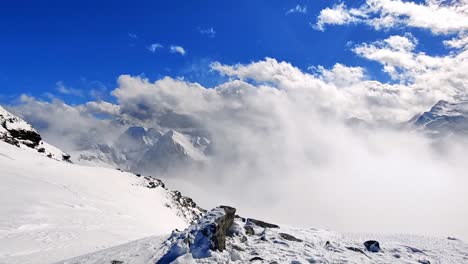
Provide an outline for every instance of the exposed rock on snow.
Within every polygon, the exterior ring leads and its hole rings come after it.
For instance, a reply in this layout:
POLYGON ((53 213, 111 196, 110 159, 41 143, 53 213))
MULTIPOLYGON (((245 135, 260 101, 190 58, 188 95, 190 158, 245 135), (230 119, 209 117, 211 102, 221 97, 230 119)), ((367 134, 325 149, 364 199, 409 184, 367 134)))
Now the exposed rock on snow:
POLYGON ((39 133, 27 122, 9 112, 0 106, 0 140, 18 147, 23 148, 27 147, 28 148, 34 149, 38 152, 50 158, 58 160, 69 161, 70 159, 70 155, 43 141, 39 133))
POLYGON ((211 256, 211 251, 224 251, 226 248, 226 240, 227 232, 234 222, 235 210, 234 208, 226 206, 221 206, 210 211, 196 224, 192 225, 189 229, 183 232, 174 232, 167 242, 169 244, 166 252, 156 264, 161 264, 170 263, 181 256, 189 253, 194 258, 205 258, 211 256))
POLYGON ((380 250, 380 245, 378 241, 370 240, 365 242, 364 241, 364 245, 368 252, 369 251, 375 253, 379 252, 380 250))

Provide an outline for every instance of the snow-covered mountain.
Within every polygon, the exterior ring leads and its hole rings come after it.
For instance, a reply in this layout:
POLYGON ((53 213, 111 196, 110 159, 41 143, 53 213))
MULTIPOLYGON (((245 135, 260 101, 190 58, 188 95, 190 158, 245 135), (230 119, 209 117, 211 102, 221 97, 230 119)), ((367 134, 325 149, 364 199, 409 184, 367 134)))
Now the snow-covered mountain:
POLYGON ((430 136, 437 139, 452 136, 468 136, 468 101, 449 102, 442 100, 440 100, 428 111, 414 117, 408 121, 408 123, 423 131, 430 136))
POLYGON ((9 112, 0 106, 0 140, 20 148, 28 148, 33 149, 42 154, 50 158, 68 161, 71 156, 57 148, 43 141, 41 136, 39 134, 29 123, 9 112))
POLYGON ((186 134, 181 133, 171 129, 164 133, 160 130, 153 128, 147 128, 134 126, 128 128, 112 145, 100 144, 93 145, 89 148, 72 153, 73 161, 79 164, 94 166, 116 167, 133 172, 150 174, 159 173, 163 173, 172 168, 177 168, 191 165, 195 163, 203 162, 206 159, 205 150, 211 141, 203 137, 186 134))
POLYGON ((306 263, 379 263, 417 263, 421 264, 440 263, 468 263, 468 245, 455 238, 432 238, 416 236, 396 235, 379 236, 366 234, 343 234, 329 231, 313 229, 304 229, 272 224, 258 220, 240 217, 235 214, 236 210, 231 207, 222 206, 214 209, 207 213, 196 223, 192 225, 184 231, 175 231, 170 235, 149 237, 116 247, 64 261, 58 262, 65 264, 92 264, 103 263, 136 264, 201 263, 306 263))
MULTIPOLYGON (((40 135, 26 123, 2 109, 2 140, 0 140, 0 263, 49 263, 95 251, 152 235, 164 235, 176 228, 183 229, 198 218, 203 211, 190 198, 182 196, 180 192, 168 190, 160 180, 114 169, 82 166, 47 157, 52 146, 41 144, 40 135), (41 146, 47 147, 45 152, 38 151, 41 146)), ((57 153, 63 153, 54 147, 57 153)))

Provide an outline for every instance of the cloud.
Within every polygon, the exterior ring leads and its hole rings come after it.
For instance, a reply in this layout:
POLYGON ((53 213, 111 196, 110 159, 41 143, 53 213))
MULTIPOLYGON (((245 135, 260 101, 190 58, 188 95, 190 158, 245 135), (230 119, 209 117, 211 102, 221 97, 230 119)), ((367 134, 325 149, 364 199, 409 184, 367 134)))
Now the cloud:
POLYGON ((216 32, 213 27, 209 27, 211 28, 198 28, 199 33, 203 35, 205 35, 211 38, 214 38, 216 34, 216 32))
POLYGON ((183 47, 175 45, 171 45, 169 48, 169 51, 172 53, 177 53, 183 56, 186 54, 186 50, 183 47))
POLYGON ((162 44, 158 43, 154 43, 146 47, 149 51, 153 53, 157 51, 158 49, 162 49, 164 46, 162 44))
POLYGON ((466 50, 468 47, 468 33, 464 33, 460 35, 449 40, 446 40, 443 42, 445 46, 452 48, 458 49, 462 49, 466 50))
POLYGON ((134 40, 138 39, 138 36, 134 33, 128 33, 129 38, 134 40))
POLYGON ((324 30, 326 25, 342 25, 352 23, 358 21, 351 13, 351 11, 347 10, 345 5, 342 3, 337 5, 336 5, 331 8, 326 8, 320 11, 320 13, 317 19, 317 24, 313 27, 322 31, 324 30))
POLYGON ((79 96, 80 97, 84 96, 84 94, 82 90, 76 89, 70 87, 66 87, 62 81, 58 81, 56 84, 56 89, 59 93, 67 95, 79 96))
POLYGON ((317 19, 316 28, 323 31, 326 25, 341 25, 353 23, 361 23, 366 24, 378 30, 399 27, 410 27, 426 29, 435 34, 447 34, 463 32, 468 30, 468 13, 465 0, 458 0, 450 1, 450 4, 446 4, 445 1, 435 1, 427 0, 426 3, 417 3, 409 1, 393 0, 367 0, 367 2, 358 8, 348 8, 342 3, 331 8, 327 8, 321 11, 317 19))
POLYGON ((10 108, 17 113, 34 126, 48 142, 52 143, 66 151, 71 151, 87 147, 98 142, 105 143, 103 144, 112 142, 114 133, 117 134, 120 128, 116 126, 109 120, 96 118, 97 117, 81 105, 77 106, 71 106, 58 99, 54 99, 50 102, 42 101, 30 96, 22 95, 19 104, 10 108))
POLYGON ((413 52, 418 42, 414 37, 410 35, 403 36, 393 35, 382 41, 377 41, 369 44, 365 43, 356 46, 352 49, 355 53, 367 59, 376 61, 383 65, 383 70, 389 74, 395 80, 407 81, 428 74, 455 66, 456 62, 464 63, 465 59, 463 54, 443 56, 430 56, 422 52, 413 52))
POLYGON ((307 12, 307 6, 303 5, 305 6, 296 5, 295 7, 290 9, 286 11, 286 15, 292 14, 295 13, 306 14, 307 12))

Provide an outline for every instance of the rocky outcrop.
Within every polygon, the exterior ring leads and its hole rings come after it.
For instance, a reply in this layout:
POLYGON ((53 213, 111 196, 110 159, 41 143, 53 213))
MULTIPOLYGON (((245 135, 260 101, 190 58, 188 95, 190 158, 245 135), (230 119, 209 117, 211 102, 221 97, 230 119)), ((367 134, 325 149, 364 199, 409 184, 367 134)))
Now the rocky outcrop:
POLYGON ((193 258, 203 258, 210 257, 212 251, 218 251, 223 252, 226 248, 226 238, 228 231, 234 223, 235 213, 236 209, 228 206, 220 206, 208 212, 196 223, 183 232, 173 232, 172 236, 168 239, 169 246, 167 251, 157 263, 160 264, 170 263, 179 257, 186 254, 191 254, 193 258))
POLYGON ((34 149, 39 153, 53 159, 70 162, 70 156, 62 151, 44 142, 40 134, 28 123, 19 117, 9 112, 0 106, 0 140, 12 145, 19 147, 26 147, 34 149))

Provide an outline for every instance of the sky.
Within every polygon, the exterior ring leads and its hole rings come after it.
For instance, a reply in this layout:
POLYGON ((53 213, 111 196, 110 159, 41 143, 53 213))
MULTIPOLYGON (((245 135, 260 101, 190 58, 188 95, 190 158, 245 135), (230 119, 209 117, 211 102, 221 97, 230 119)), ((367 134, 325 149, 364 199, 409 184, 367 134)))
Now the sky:
MULTIPOLYGON (((321 65, 330 69, 335 63, 365 67, 369 75, 380 81, 391 81, 387 74, 383 73, 379 64, 356 55, 351 49, 352 44, 368 42, 398 33, 409 33, 425 41, 416 48, 432 55, 447 53, 447 49, 441 44, 440 36, 431 34, 430 30, 417 28, 388 28, 384 31, 373 30, 366 24, 343 25, 339 27, 326 27, 326 31, 314 28, 321 10, 342 3, 338 1, 321 0, 303 1, 282 0, 200 1, 30 1, 22 0, 3 3, 0 12, 0 29, 2 33, 0 44, 0 86, 1 102, 9 103, 23 93, 46 100, 53 95, 73 104, 80 103, 95 97, 111 99, 109 92, 116 87, 116 79, 122 74, 145 76, 153 80, 165 76, 180 77, 211 87, 224 81, 219 75, 210 71, 210 63, 215 60, 226 64, 247 63, 270 57, 289 62, 305 71, 310 67, 321 65)), ((346 1, 348 8, 359 8, 365 1, 346 1)))
POLYGON ((166 176, 175 186, 207 208, 222 203, 237 206, 243 214, 293 225, 323 227, 341 231, 414 233, 446 236, 450 234, 468 236, 466 222, 468 211, 460 210, 468 201, 466 172, 467 138, 450 137, 439 145, 423 131, 407 125, 408 120, 430 109, 440 100, 451 102, 454 107, 465 107, 468 97, 468 0, 442 0, 282 1, 169 1, 133 2, 47 1, 47 8, 36 1, 10 1, 0 9, 0 27, 2 34, 0 45, 0 103, 32 124, 48 142, 68 152, 87 150, 96 144, 111 144, 130 125, 159 128, 164 132, 173 129, 192 135, 207 135, 212 143, 206 165, 166 176))

